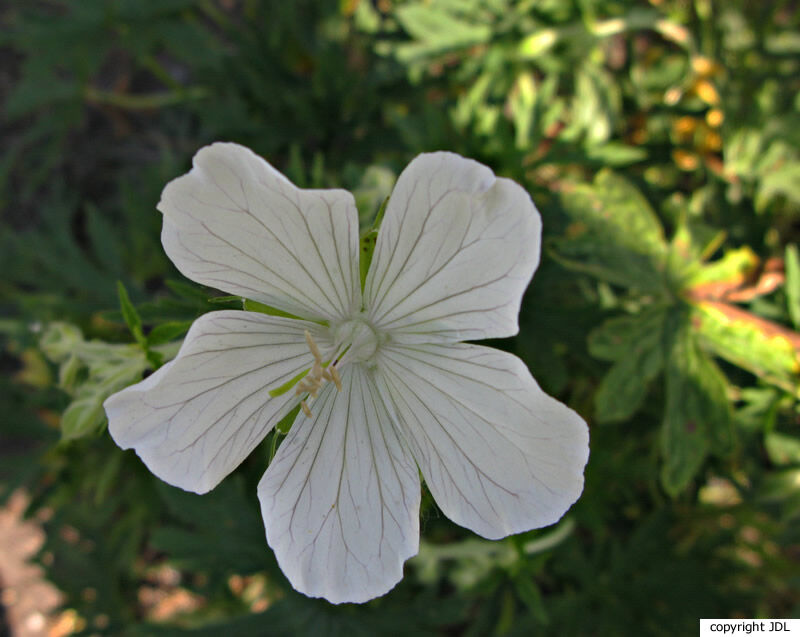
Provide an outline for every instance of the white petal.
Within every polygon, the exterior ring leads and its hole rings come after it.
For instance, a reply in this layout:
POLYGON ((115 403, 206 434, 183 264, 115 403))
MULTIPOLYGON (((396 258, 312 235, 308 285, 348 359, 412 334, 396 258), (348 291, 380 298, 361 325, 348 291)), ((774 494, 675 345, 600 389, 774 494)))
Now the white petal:
POLYGON ((270 305, 304 318, 327 319, 347 317, 360 308, 360 288, 358 272, 358 215, 352 195, 342 190, 300 190, 264 160, 245 147, 229 143, 217 143, 200 150, 194 157, 192 170, 188 174, 169 182, 157 207, 164 215, 162 242, 169 257, 184 275, 198 282, 270 305))
POLYGON ((486 166, 451 153, 440 152, 418 156, 401 174, 389 201, 379 232, 374 255, 365 286, 365 302, 374 324, 386 330, 400 330, 396 340, 408 343, 419 342, 472 340, 512 336, 518 332, 517 318, 522 295, 539 261, 541 222, 538 212, 526 191, 513 181, 496 177, 486 166))
POLYGON ((340 393, 328 384, 311 405, 313 417, 299 416, 259 485, 259 492, 268 540, 284 573, 297 590, 312 597, 323 597, 334 603, 366 601, 387 592, 401 579, 404 561, 418 551, 420 486, 416 465, 391 424, 387 410, 374 386, 373 374, 358 365, 348 365, 342 372, 343 389, 340 393))
POLYGON ((393 404, 400 426, 436 502, 450 519, 492 540, 556 522, 579 496, 583 486, 583 470, 588 457, 588 428, 578 414, 542 391, 518 357, 491 348, 460 344, 407 346, 381 349, 380 371, 393 404))
POLYGON ((176 358, 143 381, 108 398, 104 404, 109 420, 109 432, 121 448, 133 448, 152 472, 166 482, 193 492, 206 493, 244 460, 275 424, 297 402, 292 391, 272 399, 268 391, 280 386, 314 363, 304 337, 307 328, 321 345, 325 344, 324 328, 309 322, 238 311, 222 311, 204 314, 193 324, 176 358))

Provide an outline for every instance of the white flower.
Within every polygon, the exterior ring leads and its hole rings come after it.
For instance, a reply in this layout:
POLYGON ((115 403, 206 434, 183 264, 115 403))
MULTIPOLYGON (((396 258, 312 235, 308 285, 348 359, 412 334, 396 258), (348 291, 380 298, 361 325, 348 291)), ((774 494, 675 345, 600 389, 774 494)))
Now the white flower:
POLYGON ((491 540, 556 522, 580 495, 588 452, 588 429, 577 413, 544 393, 521 361, 509 353, 460 342, 516 335, 521 297, 539 261, 541 221, 534 205, 522 187, 472 160, 444 152, 420 155, 403 171, 389 200, 363 290, 360 283, 358 218, 353 196, 342 190, 301 190, 244 146, 218 143, 199 150, 189 173, 167 184, 158 207, 164 216, 162 243, 181 273, 198 282, 278 308, 303 320, 242 311, 214 311, 195 320, 176 359, 144 380, 105 401, 110 433, 119 446, 134 449, 151 471, 167 483, 201 494, 210 490, 243 461, 282 417, 304 400, 302 409, 257 488, 268 541, 291 584, 299 591, 335 602, 362 602, 387 592, 402 578, 403 562, 419 550, 420 471, 441 510, 454 521, 491 540))

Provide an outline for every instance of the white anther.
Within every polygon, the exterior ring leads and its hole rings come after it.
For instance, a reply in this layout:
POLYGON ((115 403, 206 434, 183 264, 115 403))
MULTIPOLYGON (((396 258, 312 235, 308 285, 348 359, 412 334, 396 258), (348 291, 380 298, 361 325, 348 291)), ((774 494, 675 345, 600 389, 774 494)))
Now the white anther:
POLYGON ((307 402, 303 400, 300 404, 303 411, 306 416, 310 418, 313 415, 310 409, 306 403, 307 402))

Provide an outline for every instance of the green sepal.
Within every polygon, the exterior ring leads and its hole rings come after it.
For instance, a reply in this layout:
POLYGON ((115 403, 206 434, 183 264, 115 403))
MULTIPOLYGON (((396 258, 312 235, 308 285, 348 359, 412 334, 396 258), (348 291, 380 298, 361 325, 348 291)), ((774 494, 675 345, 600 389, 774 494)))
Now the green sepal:
POLYGON ((270 446, 270 451, 268 460, 268 464, 272 462, 277 450, 279 440, 288 433, 297 417, 301 406, 298 404, 283 417, 275 426, 270 446))
POLYGON ((378 231, 371 228, 360 237, 359 258, 360 284, 363 292, 365 286, 366 278, 368 273, 377 239, 378 231))
POLYGON ((251 311, 265 314, 273 316, 295 319, 300 320, 305 320, 300 317, 256 301, 251 300, 246 298, 240 297, 242 302, 243 309, 247 311, 251 311))
POLYGON ((277 397, 286 393, 308 374, 310 370, 307 369, 299 373, 275 389, 269 391, 270 397, 277 397))
POLYGON ((208 303, 216 305, 237 304, 242 301, 242 297, 235 295, 227 295, 225 296, 212 297, 207 299, 208 303))
POLYGON ((276 424, 275 428, 276 432, 282 435, 288 434, 300 410, 300 406, 299 404, 291 410, 276 424))
POLYGON ((383 202, 370 228, 361 235, 359 249, 359 263, 360 281, 362 292, 364 290, 366 279, 372 259, 377 240, 380 225, 382 221, 389 200, 388 196, 383 202))

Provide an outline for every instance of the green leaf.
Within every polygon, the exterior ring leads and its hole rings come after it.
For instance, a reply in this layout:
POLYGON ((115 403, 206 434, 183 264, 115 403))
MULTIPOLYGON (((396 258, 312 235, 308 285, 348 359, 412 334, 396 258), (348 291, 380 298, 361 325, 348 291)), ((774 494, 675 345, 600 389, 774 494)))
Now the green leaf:
POLYGON ((693 306, 692 322, 702 342, 718 356, 754 374, 763 380, 800 397, 800 365, 798 358, 797 344, 800 340, 795 333, 735 306, 715 301, 702 301, 693 306))
POLYGON ((246 574, 260 570, 270 563, 271 556, 264 544, 263 526, 250 492, 245 489, 244 481, 238 475, 224 481, 211 492, 202 496, 186 492, 159 482, 157 486, 158 492, 176 522, 171 525, 155 529, 152 538, 152 545, 158 550, 166 553, 172 563, 182 568, 210 570, 217 573, 236 572, 246 574))
POLYGON ((76 326, 68 323, 58 322, 48 325, 43 334, 39 344, 44 354, 54 362, 59 363, 73 356, 75 352, 76 347, 83 343, 83 336, 80 329, 76 326))
POLYGON ((761 263, 758 257, 747 245, 739 248, 728 250, 723 257, 697 269, 687 282, 689 286, 693 287, 702 285, 715 284, 732 289, 744 283, 756 270, 761 263))
POLYGON ((487 111, 487 100, 494 78, 494 74, 490 72, 484 72, 475 79, 472 84, 463 94, 458 97, 453 113, 453 122, 460 128, 464 128, 481 114, 487 111))
POLYGON ((561 132, 565 140, 584 138, 588 147, 604 144, 608 141, 614 131, 614 123, 621 110, 621 95, 619 87, 606 70, 589 61, 578 70, 575 80, 576 86, 573 98, 571 123, 561 132))
POLYGON ((204 305, 208 303, 208 295, 204 289, 180 280, 168 279, 164 282, 169 289, 179 296, 185 299, 200 302, 204 305))
POLYGON ((193 321, 172 321, 164 323, 153 328, 147 336, 147 342, 149 347, 151 347, 172 341, 182 336, 187 332, 193 321))
POLYGON ((514 578, 513 582, 517 593, 539 623, 546 625, 550 623, 543 597, 539 588, 534 578, 524 573, 519 576, 514 578))
POLYGON ((526 149, 530 144, 535 111, 536 95, 537 90, 535 78, 531 72, 525 71, 518 75, 509 98, 509 105, 515 128, 515 144, 518 149, 526 149))
MULTIPOLYGON (((591 332, 588 338, 588 344, 589 352, 595 357, 603 360, 616 361, 624 357, 631 333, 640 331, 643 321, 639 315, 624 315, 607 320, 599 327, 591 332)), ((646 314, 655 310, 645 310, 646 314)))
POLYGON ((145 349, 148 345, 142 329, 142 322, 140 316, 131 302, 130 298, 126 289, 121 281, 117 281, 117 289, 122 315, 131 333, 134 337, 137 343, 145 349))
POLYGON ((785 250, 785 271, 786 277, 785 288, 787 300, 787 307, 790 317, 795 329, 800 329, 800 255, 796 244, 788 244, 785 250))
POLYGON ((598 278, 618 285, 661 294, 666 291, 664 275, 666 248, 662 226, 649 204, 636 187, 622 177, 604 169, 598 174, 593 184, 583 184, 566 188, 562 196, 562 204, 572 222, 564 237, 555 242, 556 258, 568 267, 589 273, 598 278))
POLYGON ((79 374, 84 365, 80 358, 72 353, 61 365, 59 369, 59 377, 58 386, 68 392, 74 391, 78 378, 79 374))
POLYGON ((117 237, 117 230, 94 204, 86 203, 86 209, 87 231, 96 256, 98 261, 105 271, 119 276, 125 271, 117 237))
POLYGON ((759 488, 759 498, 769 502, 780 503, 781 515, 785 520, 790 520, 800 516, 800 479, 800 469, 794 468, 768 474, 759 488))
POLYGON ((604 423, 626 420, 639 409, 646 395, 648 385, 660 372, 664 364, 664 340, 665 310, 661 308, 651 308, 635 316, 612 319, 589 335, 589 351, 595 356, 616 361, 601 382, 595 395, 596 416, 599 422, 604 423))
POLYGON ((415 41, 395 47, 398 60, 409 62, 428 56, 437 55, 453 49, 466 47, 487 42, 492 34, 491 26, 474 13, 470 13, 470 19, 460 16, 457 7, 441 3, 412 2, 399 6, 396 12, 396 16, 401 25, 415 41))
MULTIPOLYGON (((685 268, 693 274, 698 267, 709 259, 723 244, 727 236, 727 232, 708 225, 691 214, 689 208, 692 204, 677 200, 668 203, 677 208, 674 213, 677 217, 676 227, 669 245, 670 257, 673 261, 682 261, 686 264, 690 264, 690 268, 685 268)), ((743 258, 744 252, 736 256, 736 258, 743 258)), ((708 279, 713 278, 713 275, 709 275, 708 279)), ((719 262, 715 262, 710 267, 719 262)))
POLYGON ((124 345, 84 340, 79 329, 68 324, 56 323, 47 327, 40 342, 43 352, 53 361, 60 364, 59 377, 63 383, 61 387, 73 398, 62 416, 61 431, 63 440, 79 438, 99 431, 106 419, 102 404, 110 395, 140 380, 144 371, 149 367, 156 367, 152 361, 152 356, 157 356, 161 359, 172 352, 150 351, 148 357, 139 345, 129 344, 124 345))
POLYGON ((619 142, 611 141, 598 146, 594 145, 587 148, 587 155, 589 159, 608 165, 619 166, 627 165, 641 161, 647 158, 647 152, 643 147, 632 146, 619 142))
POLYGON ((770 431, 765 437, 765 447, 771 462, 777 465, 781 465, 800 464, 800 441, 797 437, 770 431))
POLYGON ((559 41, 560 33, 559 29, 549 28, 544 28, 528 35, 518 44, 517 53, 520 59, 525 60, 530 60, 541 56, 553 48, 559 41))
POLYGON ((98 400, 95 393, 84 398, 73 401, 64 412, 61 419, 61 428, 62 440, 68 440, 80 438, 98 431, 104 417, 102 401, 98 400))
POLYGON ((675 496, 684 490, 696 475, 710 451, 723 454, 729 452, 733 444, 732 421, 726 394, 727 381, 715 364, 698 346, 687 323, 682 326, 674 340, 666 366, 666 402, 661 441, 664 461, 661 476, 663 486, 670 495, 675 496))
POLYGON ((756 209, 760 211, 765 210, 770 202, 777 196, 782 195, 796 204, 800 202, 800 161, 795 161, 769 171, 762 177, 755 202, 756 209))

